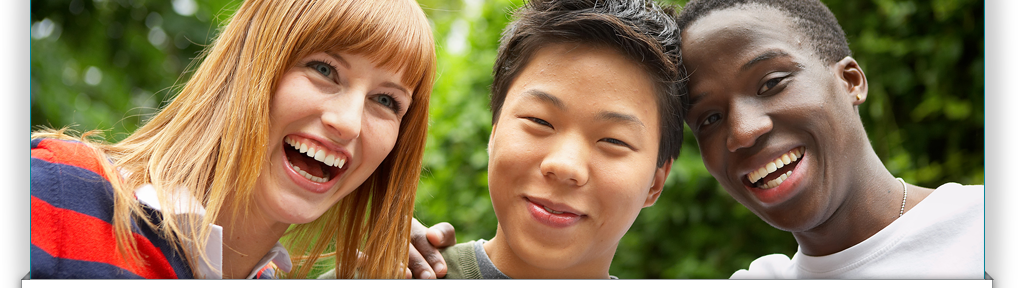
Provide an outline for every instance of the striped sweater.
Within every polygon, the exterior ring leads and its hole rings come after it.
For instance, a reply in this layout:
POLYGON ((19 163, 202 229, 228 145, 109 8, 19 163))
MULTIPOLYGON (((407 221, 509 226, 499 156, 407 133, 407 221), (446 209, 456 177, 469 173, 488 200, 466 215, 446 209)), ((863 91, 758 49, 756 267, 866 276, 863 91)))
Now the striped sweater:
MULTIPOLYGON (((109 176, 104 173, 94 151, 78 142, 49 139, 36 139, 31 141, 31 221, 30 278, 68 278, 91 279, 123 278, 152 279, 193 278, 192 270, 175 243, 169 243, 149 227, 132 221, 132 235, 143 260, 140 266, 127 261, 118 251, 112 222, 113 214, 113 191, 109 176)), ((160 223, 160 213, 148 206, 142 206, 155 224, 160 223)), ((261 269, 256 278, 272 278, 272 269, 261 269)))

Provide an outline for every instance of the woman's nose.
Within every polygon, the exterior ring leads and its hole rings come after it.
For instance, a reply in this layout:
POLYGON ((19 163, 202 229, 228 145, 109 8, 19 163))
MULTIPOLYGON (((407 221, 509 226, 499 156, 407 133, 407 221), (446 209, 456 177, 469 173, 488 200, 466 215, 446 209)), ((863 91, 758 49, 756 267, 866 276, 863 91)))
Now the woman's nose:
POLYGON ((347 97, 338 97, 326 103, 322 103, 324 111, 321 118, 324 125, 333 133, 341 139, 346 140, 350 140, 358 138, 361 131, 364 114, 364 108, 366 96, 362 93, 357 96, 351 95, 347 97))

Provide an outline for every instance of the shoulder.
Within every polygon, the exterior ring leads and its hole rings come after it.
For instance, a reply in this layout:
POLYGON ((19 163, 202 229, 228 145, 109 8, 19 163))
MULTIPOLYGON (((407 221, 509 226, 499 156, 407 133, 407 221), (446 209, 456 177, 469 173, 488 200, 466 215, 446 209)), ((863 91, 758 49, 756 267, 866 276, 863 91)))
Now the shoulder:
POLYGON ((982 185, 962 185, 958 183, 952 183, 946 183, 940 186, 935 189, 934 193, 949 194, 952 196, 958 196, 968 198, 983 198, 984 186, 982 185))
POLYGON ((104 172, 99 158, 94 149, 81 142, 43 138, 31 140, 31 155, 33 162, 33 167, 37 164, 44 164, 61 165, 78 168, 102 177, 108 179, 104 172))
POLYGON ((35 215, 41 213, 60 213, 66 210, 101 220, 108 223, 112 222, 113 198, 113 189, 104 173, 97 156, 90 147, 78 142, 42 138, 32 140, 31 159, 31 187, 32 217, 41 216, 45 219, 53 219, 44 215, 35 215))
POLYGON ((100 160, 91 148, 80 142, 42 138, 31 141, 31 187, 32 217, 42 216, 46 219, 53 219, 44 215, 35 215, 41 213, 60 213, 66 210, 101 220, 108 223, 112 222, 113 190, 108 179, 104 174, 100 160))
POLYGON ((33 278, 167 278, 190 277, 190 272, 180 255, 174 251, 174 244, 168 243, 146 225, 139 226, 131 220, 131 236, 136 244, 136 248, 146 262, 142 265, 134 265, 128 262, 116 247, 118 242, 114 233, 114 205, 113 188, 102 167, 102 160, 91 147, 79 142, 44 138, 31 140, 31 273, 33 278))
POLYGON ((451 247, 441 250, 442 257, 451 256, 458 256, 466 254, 469 254, 470 256, 474 256, 474 243, 478 241, 468 241, 470 242, 459 243, 451 247))
POLYGON ((479 265, 477 261, 474 245, 478 241, 471 241, 460 243, 440 251, 447 264, 447 273, 444 279, 480 279, 479 265))
POLYGON ((771 254, 755 259, 757 260, 752 261, 748 269, 741 269, 735 272, 729 279, 779 279, 786 278, 785 273, 792 265, 792 261, 788 256, 781 254, 771 254))
MULTIPOLYGON (((941 206, 937 209, 964 210, 970 210, 981 215, 984 205, 984 185, 963 185, 956 183, 946 183, 936 188, 932 194, 928 198, 936 199, 933 201, 929 201, 931 206, 941 206)), ((927 202, 925 198, 923 202, 927 202)))

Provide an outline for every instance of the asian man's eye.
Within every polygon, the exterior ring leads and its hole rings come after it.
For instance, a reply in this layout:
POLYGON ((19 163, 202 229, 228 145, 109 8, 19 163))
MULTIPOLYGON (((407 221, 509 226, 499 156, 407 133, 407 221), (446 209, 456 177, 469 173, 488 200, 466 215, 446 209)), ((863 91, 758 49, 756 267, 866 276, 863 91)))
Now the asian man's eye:
POLYGON ((613 138, 604 138, 600 140, 611 144, 629 148, 633 148, 629 144, 623 141, 613 138))
POLYGON ((550 123, 542 119, 534 117, 524 117, 527 119, 539 125, 546 126, 550 128, 554 128, 550 123))

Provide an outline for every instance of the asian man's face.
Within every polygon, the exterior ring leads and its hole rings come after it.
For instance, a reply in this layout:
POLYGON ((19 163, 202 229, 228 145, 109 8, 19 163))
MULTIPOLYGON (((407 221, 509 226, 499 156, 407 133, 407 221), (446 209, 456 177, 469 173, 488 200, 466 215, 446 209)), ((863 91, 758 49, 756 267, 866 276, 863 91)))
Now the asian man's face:
POLYGON ((612 49, 572 43, 548 45, 538 50, 510 87, 500 114, 490 137, 489 185, 494 209, 499 221, 499 235, 503 235, 514 253, 530 265, 553 270, 582 265, 594 259, 611 259, 620 239, 632 224, 641 209, 654 203, 659 195, 670 167, 670 161, 661 168, 656 166, 660 136, 658 109, 652 77, 628 57, 612 49))

